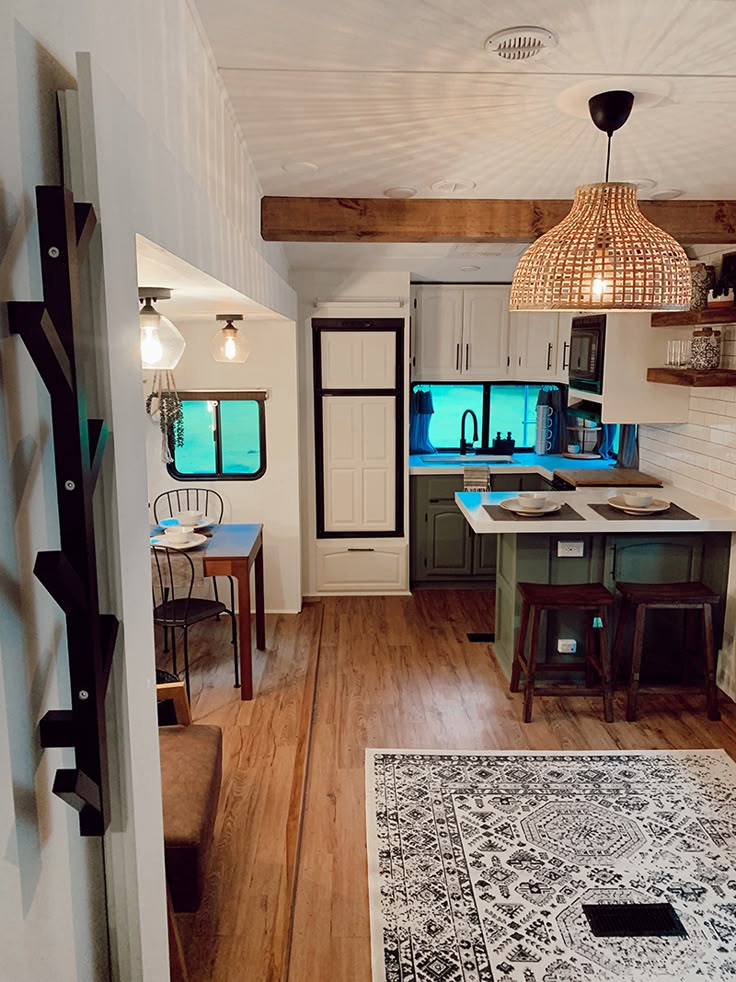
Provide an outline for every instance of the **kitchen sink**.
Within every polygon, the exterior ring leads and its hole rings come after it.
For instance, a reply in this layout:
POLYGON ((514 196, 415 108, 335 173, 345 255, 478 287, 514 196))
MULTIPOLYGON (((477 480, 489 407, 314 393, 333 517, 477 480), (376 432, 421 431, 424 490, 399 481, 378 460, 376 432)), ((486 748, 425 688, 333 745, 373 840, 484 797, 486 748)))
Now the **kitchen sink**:
POLYGON ((514 464, 518 463, 513 456, 503 455, 487 455, 479 454, 463 455, 443 454, 428 455, 421 458, 423 462, 440 464, 447 463, 455 463, 468 465, 479 464, 493 464, 497 465, 506 464, 514 464))

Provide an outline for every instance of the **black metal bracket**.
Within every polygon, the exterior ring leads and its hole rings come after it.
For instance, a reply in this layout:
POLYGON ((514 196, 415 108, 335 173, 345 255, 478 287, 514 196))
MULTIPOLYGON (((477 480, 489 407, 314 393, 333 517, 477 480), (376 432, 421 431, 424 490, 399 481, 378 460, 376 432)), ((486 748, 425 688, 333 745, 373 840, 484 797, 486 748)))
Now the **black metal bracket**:
POLYGON ((58 769, 52 791, 79 812, 80 833, 84 835, 103 835, 109 820, 109 797, 104 702, 118 627, 117 618, 99 612, 93 508, 93 496, 108 432, 103 421, 87 418, 83 387, 77 373, 76 345, 80 342, 80 294, 79 271, 97 221, 91 204, 75 203, 70 192, 61 186, 37 187, 36 194, 44 302, 8 302, 10 332, 22 339, 50 394, 61 549, 37 554, 33 572, 65 613, 72 698, 72 709, 48 711, 38 726, 42 747, 69 747, 75 750, 75 768, 58 769))

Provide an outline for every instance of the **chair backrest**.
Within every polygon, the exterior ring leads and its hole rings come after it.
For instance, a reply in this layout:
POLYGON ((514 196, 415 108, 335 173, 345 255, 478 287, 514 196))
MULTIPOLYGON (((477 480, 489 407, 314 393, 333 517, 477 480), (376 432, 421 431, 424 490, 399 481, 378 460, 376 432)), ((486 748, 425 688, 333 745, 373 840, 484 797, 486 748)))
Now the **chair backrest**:
POLYGON ((165 626, 186 621, 194 582, 195 570, 192 560, 185 552, 161 546, 151 546, 152 565, 152 582, 154 617, 156 623, 165 626))
POLYGON ((192 488, 174 489, 159 494, 153 502, 153 513, 154 521, 158 523, 163 518, 171 518, 179 512, 192 510, 201 512, 217 524, 222 522, 224 511, 224 500, 218 492, 207 488, 192 488))

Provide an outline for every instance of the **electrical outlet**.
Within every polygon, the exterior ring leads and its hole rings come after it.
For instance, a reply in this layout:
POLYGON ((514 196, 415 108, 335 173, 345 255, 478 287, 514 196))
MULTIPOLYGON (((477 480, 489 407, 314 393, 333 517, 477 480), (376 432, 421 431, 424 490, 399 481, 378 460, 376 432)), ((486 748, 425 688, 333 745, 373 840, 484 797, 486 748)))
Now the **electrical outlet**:
POLYGON ((573 639, 558 639, 557 644, 557 652, 561 654, 575 654, 577 651, 577 642, 573 639))
POLYGON ((575 557, 579 558, 584 556, 584 541, 580 540, 576 541, 572 540, 566 541, 558 541, 557 546, 557 557, 575 557))

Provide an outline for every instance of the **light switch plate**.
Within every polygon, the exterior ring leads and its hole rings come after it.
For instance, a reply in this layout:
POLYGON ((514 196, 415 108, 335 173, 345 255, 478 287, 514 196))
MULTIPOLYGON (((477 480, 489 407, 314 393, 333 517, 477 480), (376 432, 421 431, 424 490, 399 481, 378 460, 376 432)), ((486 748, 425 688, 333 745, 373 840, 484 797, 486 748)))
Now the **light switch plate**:
POLYGON ((570 540, 566 541, 558 541, 557 546, 557 557, 575 557, 579 558, 584 556, 584 541, 580 540, 570 540))

